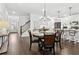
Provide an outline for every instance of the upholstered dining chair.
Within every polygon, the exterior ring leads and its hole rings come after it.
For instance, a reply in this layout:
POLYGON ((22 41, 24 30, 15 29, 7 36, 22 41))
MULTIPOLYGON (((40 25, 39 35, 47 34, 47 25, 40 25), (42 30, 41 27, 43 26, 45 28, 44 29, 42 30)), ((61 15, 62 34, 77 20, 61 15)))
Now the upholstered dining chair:
POLYGON ((56 34, 55 43, 58 44, 59 44, 61 50, 61 36, 62 32, 61 31, 57 31, 56 34))
POLYGON ((31 50, 32 43, 38 43, 39 42, 38 38, 33 37, 32 32, 31 34, 31 30, 28 30, 30 39, 30 46, 29 50, 31 50))
POLYGON ((55 47, 54 43, 55 39, 55 34, 50 35, 46 34, 44 34, 44 38, 43 47, 43 51, 46 52, 52 52, 52 47, 53 49, 53 54, 55 54, 55 50, 54 45, 55 47))
POLYGON ((74 30, 69 30, 69 35, 71 36, 70 41, 74 41, 72 42, 76 41, 74 40, 76 33, 76 31, 74 30))

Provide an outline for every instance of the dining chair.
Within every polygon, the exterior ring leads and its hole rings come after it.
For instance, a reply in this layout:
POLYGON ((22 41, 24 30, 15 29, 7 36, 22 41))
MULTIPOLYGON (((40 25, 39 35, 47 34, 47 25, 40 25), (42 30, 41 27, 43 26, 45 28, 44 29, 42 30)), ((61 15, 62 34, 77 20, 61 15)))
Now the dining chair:
POLYGON ((46 52, 50 52, 51 54, 52 51, 52 47, 53 49, 53 54, 55 54, 55 50, 54 45, 55 47, 54 43, 55 39, 55 34, 50 35, 46 34, 44 34, 44 41, 42 45, 43 45, 43 51, 46 52))
POLYGON ((32 32, 31 34, 31 30, 28 30, 30 39, 30 46, 29 50, 31 50, 32 43, 38 43, 39 42, 38 38, 33 37, 32 32))
POLYGON ((61 31, 57 31, 56 33, 55 42, 57 44, 59 44, 61 50, 61 31))
POLYGON ((74 30, 69 30, 69 35, 71 36, 70 41, 74 41, 72 42, 76 41, 74 40, 76 33, 76 31, 74 30))

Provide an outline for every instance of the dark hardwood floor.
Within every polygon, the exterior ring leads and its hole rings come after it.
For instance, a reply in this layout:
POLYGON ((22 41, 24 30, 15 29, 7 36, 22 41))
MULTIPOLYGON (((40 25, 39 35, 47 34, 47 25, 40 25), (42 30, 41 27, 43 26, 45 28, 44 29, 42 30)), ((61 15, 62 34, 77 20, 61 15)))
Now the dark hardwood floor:
MULTIPOLYGON (((18 34, 19 33, 12 33, 11 35, 10 33, 9 39, 9 43, 8 52, 1 55, 41 55, 41 54, 38 50, 38 45, 39 44, 35 43, 32 45, 32 49, 33 50, 29 51, 29 37, 24 37, 20 38, 18 34)), ((55 53, 56 51, 56 55, 79 55, 79 43, 75 44, 71 43, 73 42, 64 41, 63 43, 62 41, 62 49, 58 48, 60 47, 58 46, 54 49, 56 49, 55 53)))

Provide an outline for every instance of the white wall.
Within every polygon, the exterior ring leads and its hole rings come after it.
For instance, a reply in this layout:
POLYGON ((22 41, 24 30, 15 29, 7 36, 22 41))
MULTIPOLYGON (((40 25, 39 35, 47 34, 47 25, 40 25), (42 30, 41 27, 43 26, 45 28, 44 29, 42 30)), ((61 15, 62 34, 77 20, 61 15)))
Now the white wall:
POLYGON ((27 15, 19 16, 19 26, 25 25, 23 24, 28 21, 29 19, 30 21, 30 14, 29 13, 25 14, 27 15))
POLYGON ((30 29, 33 30, 33 29, 38 27, 38 22, 39 24, 38 20, 39 22, 39 15, 31 14, 30 18, 31 22, 30 29))

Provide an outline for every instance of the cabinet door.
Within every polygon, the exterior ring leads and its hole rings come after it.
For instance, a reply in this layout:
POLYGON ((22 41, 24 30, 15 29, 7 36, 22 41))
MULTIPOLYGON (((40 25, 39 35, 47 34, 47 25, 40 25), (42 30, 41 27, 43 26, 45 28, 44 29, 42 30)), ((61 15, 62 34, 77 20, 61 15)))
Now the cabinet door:
POLYGON ((55 22, 54 24, 54 28, 61 28, 61 22, 55 22))

